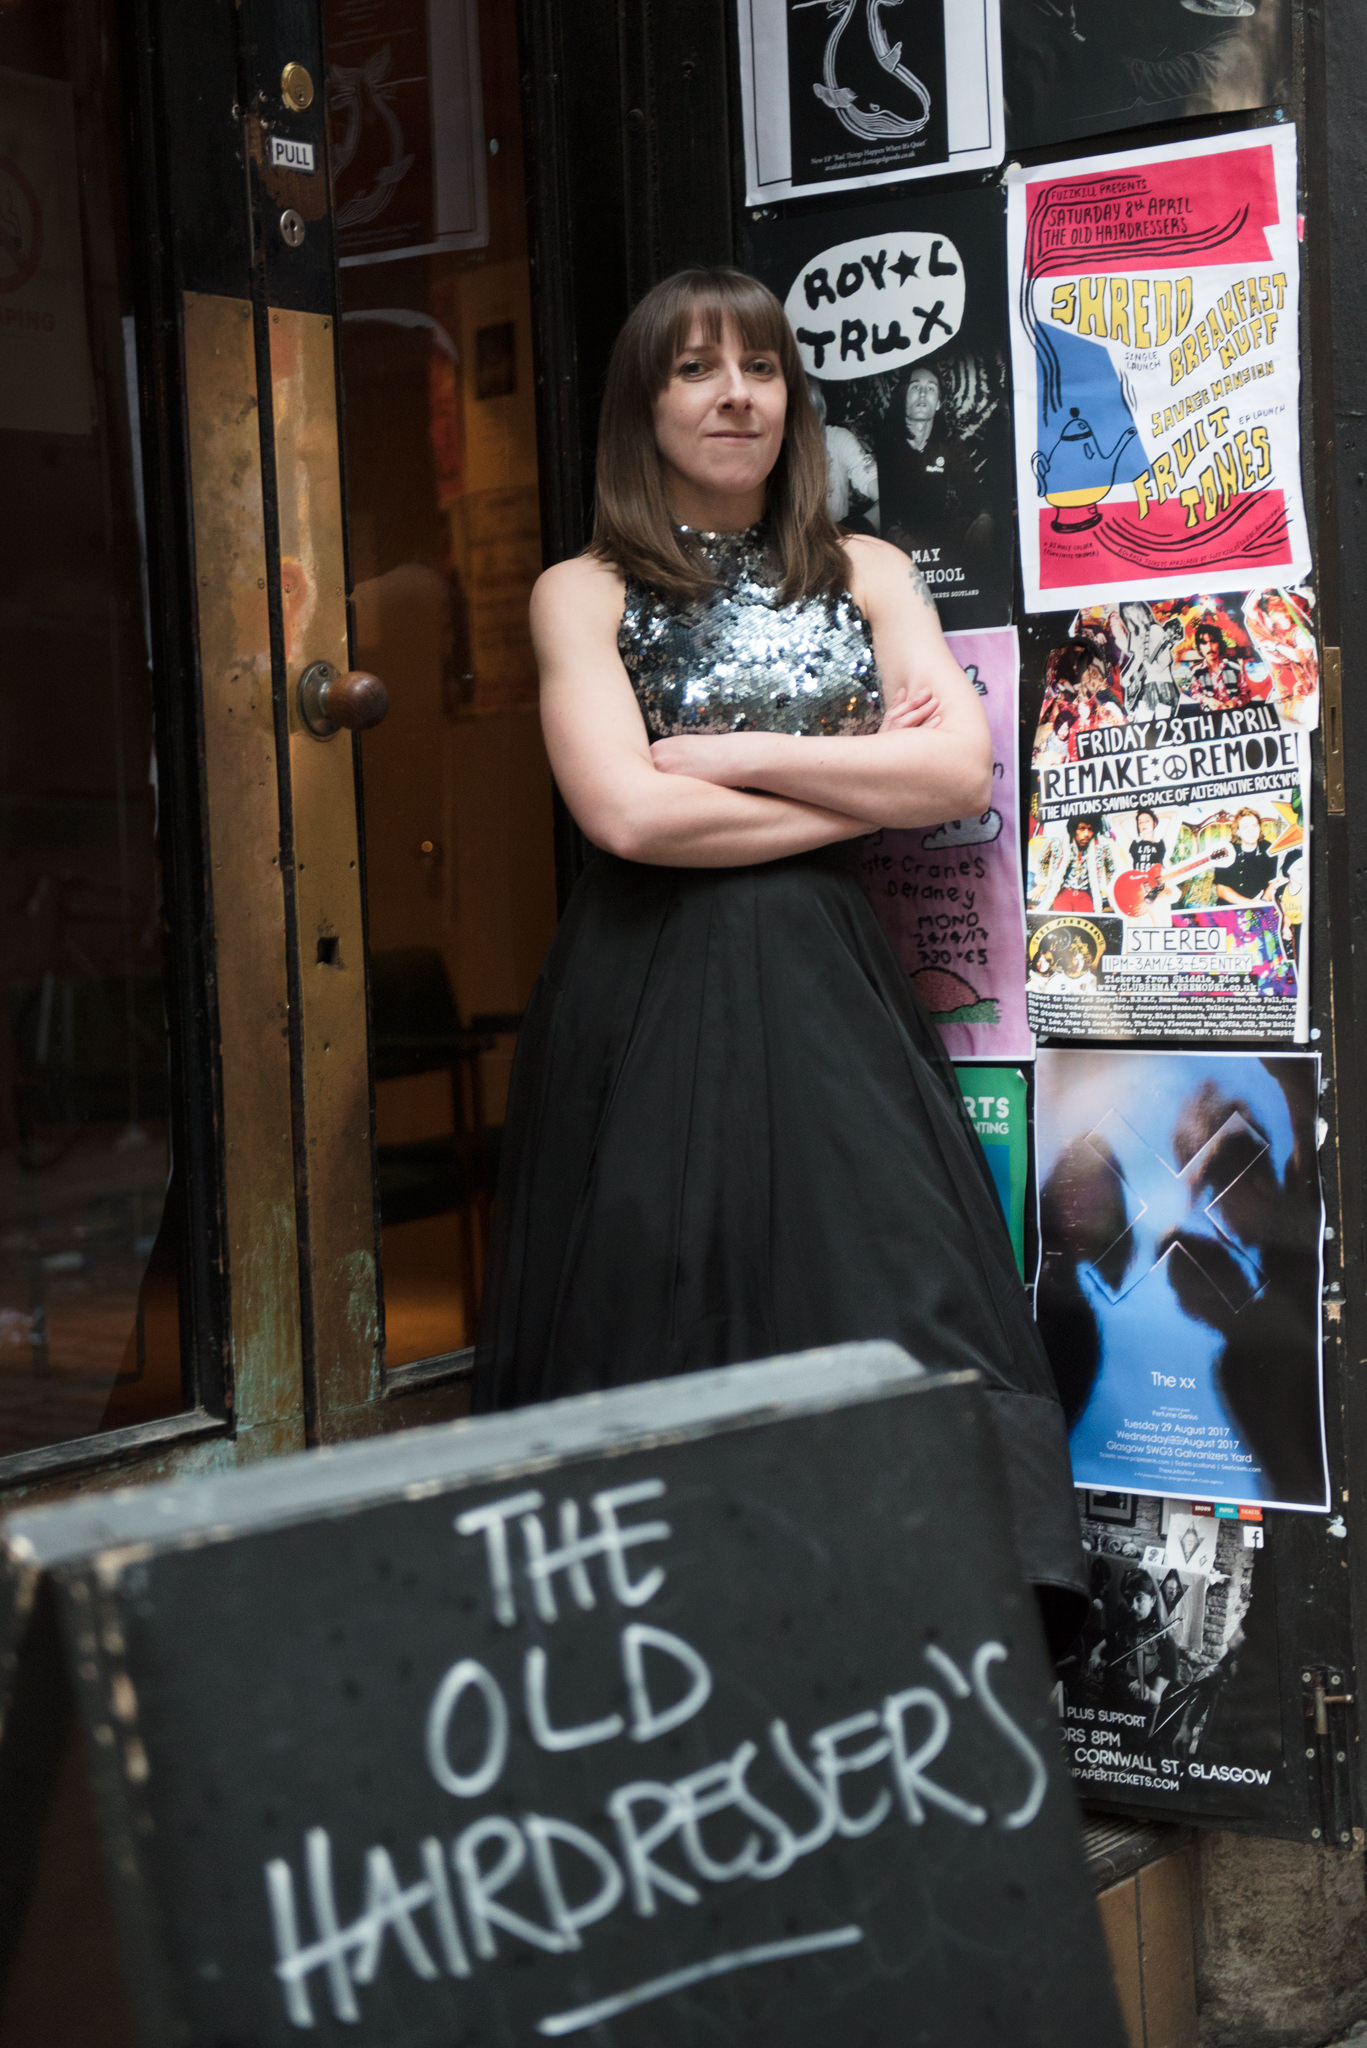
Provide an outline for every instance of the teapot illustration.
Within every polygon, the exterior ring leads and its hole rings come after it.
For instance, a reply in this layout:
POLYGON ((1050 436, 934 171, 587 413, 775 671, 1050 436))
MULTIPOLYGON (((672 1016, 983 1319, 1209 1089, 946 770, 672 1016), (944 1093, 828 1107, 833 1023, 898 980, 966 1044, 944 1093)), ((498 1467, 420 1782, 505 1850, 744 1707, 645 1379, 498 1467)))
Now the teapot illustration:
POLYGON ((1078 533, 1101 523, 1099 505, 1113 486, 1120 455, 1129 442, 1137 438, 1137 428, 1128 426, 1110 451, 1102 448, 1089 422, 1072 406, 1069 417, 1048 456, 1037 450, 1030 458, 1039 493, 1055 510, 1051 530, 1064 533, 1078 533))

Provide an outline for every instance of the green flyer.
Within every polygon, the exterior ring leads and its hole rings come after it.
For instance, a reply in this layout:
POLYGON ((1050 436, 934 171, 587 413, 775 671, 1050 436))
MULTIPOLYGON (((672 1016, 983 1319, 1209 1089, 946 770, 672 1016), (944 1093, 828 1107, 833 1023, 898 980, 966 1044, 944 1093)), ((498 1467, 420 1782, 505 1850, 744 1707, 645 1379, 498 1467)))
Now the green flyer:
POLYGON ((1018 1267, 1024 1278, 1024 1225, 1027 1169, 1026 1086, 1024 1075, 1015 1068, 957 1062, 955 1071, 966 1107, 983 1145, 1007 1224, 1018 1267))

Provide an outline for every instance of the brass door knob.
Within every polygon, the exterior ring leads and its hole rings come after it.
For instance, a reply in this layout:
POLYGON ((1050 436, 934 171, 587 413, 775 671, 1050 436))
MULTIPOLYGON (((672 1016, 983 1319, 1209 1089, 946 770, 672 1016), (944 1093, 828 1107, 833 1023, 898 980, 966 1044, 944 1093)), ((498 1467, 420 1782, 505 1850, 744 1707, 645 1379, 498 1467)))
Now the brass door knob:
POLYGON ((340 729, 359 731, 378 725, 390 709, 386 686, 376 675, 355 669, 339 673, 328 661, 312 663, 300 677, 298 692, 300 714, 309 731, 319 738, 331 738, 340 729))

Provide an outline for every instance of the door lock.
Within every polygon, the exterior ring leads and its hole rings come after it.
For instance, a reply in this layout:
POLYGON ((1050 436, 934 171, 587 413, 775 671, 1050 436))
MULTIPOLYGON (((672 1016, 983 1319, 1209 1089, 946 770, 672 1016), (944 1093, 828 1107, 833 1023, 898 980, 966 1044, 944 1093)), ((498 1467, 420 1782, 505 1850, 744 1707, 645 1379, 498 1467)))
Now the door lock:
POLYGON ((366 671, 351 670, 339 673, 328 661, 310 663, 301 676, 298 687, 299 712, 306 727, 316 738, 329 739, 342 729, 360 731, 377 725, 388 713, 389 701, 386 685, 376 676, 366 671))

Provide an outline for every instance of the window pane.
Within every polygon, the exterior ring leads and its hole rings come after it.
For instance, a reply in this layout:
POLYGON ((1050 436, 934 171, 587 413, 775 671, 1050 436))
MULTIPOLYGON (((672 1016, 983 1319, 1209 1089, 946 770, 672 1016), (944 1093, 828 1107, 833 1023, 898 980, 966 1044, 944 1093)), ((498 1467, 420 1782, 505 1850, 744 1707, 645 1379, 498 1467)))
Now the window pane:
POLYGON ((472 1341, 489 1199, 515 1025, 555 923, 550 784, 540 741, 526 604, 540 561, 529 276, 514 9, 459 0, 394 0, 379 17, 367 0, 329 0, 329 80, 341 276, 348 513, 358 664, 385 679, 392 710, 362 749, 387 1365, 451 1352, 472 1341))
POLYGON ((183 1406, 175 1228, 165 1209, 170 1157, 152 713, 141 518, 122 92, 113 0, 13 0, 0 11, 0 466, 0 558, 5 562, 0 716, 0 1454, 172 1413, 183 1406))

